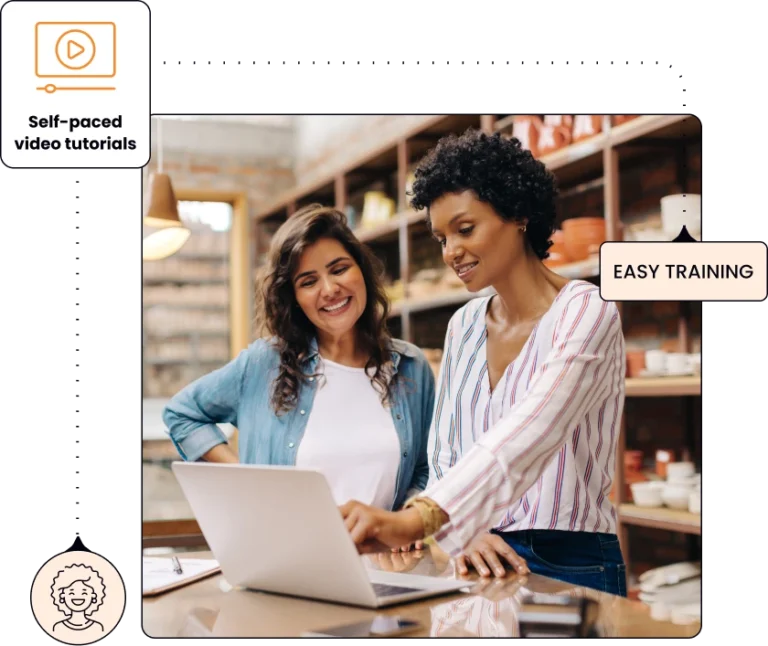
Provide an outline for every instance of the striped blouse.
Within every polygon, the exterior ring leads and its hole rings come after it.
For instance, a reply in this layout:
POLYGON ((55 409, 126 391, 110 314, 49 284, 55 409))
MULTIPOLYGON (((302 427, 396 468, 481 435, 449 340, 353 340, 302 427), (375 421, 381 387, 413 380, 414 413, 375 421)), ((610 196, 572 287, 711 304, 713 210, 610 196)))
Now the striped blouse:
POLYGON ((434 537, 443 549, 456 556, 477 535, 492 528, 504 531, 540 529, 616 533, 616 512, 608 497, 612 486, 621 416, 624 402, 625 355, 621 323, 616 305, 602 300, 596 286, 577 279, 564 286, 545 315, 538 321, 520 352, 491 393, 486 356, 487 331, 485 317, 491 296, 473 299, 454 314, 449 323, 439 377, 429 445, 430 481, 423 495, 432 498, 450 515, 450 521, 434 537))

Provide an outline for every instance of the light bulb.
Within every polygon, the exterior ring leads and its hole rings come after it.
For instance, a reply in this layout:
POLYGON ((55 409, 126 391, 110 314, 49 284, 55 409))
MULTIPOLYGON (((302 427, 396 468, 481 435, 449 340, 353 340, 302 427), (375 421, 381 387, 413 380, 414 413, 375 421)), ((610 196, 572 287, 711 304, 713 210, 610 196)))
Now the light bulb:
POLYGON ((152 233, 143 239, 143 260, 158 260, 169 257, 175 253, 185 244, 191 233, 190 230, 184 227, 169 227, 152 233))

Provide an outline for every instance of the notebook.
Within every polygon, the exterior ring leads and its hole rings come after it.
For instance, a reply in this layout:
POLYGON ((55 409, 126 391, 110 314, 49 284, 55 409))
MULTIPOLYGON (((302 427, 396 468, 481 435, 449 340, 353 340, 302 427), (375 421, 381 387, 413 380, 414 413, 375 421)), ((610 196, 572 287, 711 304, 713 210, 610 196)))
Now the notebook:
POLYGON ((154 596, 200 580, 217 573, 220 571, 219 563, 212 559, 179 559, 182 570, 182 574, 177 574, 174 570, 171 558, 155 557, 143 557, 143 596, 154 596))

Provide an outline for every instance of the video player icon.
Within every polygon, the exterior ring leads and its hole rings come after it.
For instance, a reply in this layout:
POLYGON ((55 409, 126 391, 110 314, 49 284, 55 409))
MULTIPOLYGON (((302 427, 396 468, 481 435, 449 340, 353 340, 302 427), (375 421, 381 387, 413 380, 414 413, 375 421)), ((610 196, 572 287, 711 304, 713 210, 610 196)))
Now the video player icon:
POLYGON ((60 36, 56 44, 56 55, 59 62, 68 69, 75 70, 80 70, 90 65, 96 54, 96 45, 93 38, 85 31, 78 29, 74 29, 65 32, 60 36))
MULTIPOLYGON (((35 73, 38 78, 101 79, 114 78, 116 74, 116 25, 112 22, 38 22, 35 26, 35 73)), ((97 84, 61 86, 50 82, 36 89, 52 93, 58 90, 115 90, 114 85, 105 86, 97 84)))

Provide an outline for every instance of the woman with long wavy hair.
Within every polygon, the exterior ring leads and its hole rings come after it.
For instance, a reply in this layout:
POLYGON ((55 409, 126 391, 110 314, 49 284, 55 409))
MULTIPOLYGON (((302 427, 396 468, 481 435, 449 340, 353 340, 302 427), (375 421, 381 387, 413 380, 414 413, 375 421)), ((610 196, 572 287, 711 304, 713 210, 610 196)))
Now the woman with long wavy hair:
POLYGON ((386 325, 389 306, 381 281, 383 267, 378 259, 357 240, 339 211, 314 204, 296 213, 278 230, 273 240, 258 295, 258 325, 268 333, 251 344, 227 365, 191 383, 170 400, 162 415, 173 442, 183 460, 295 466, 323 472, 339 505, 352 498, 383 509, 399 509, 407 498, 425 487, 429 477, 427 443, 434 401, 434 377, 424 354, 413 345, 390 337, 386 325), (218 424, 231 423, 239 429, 239 455, 234 454, 218 424))

